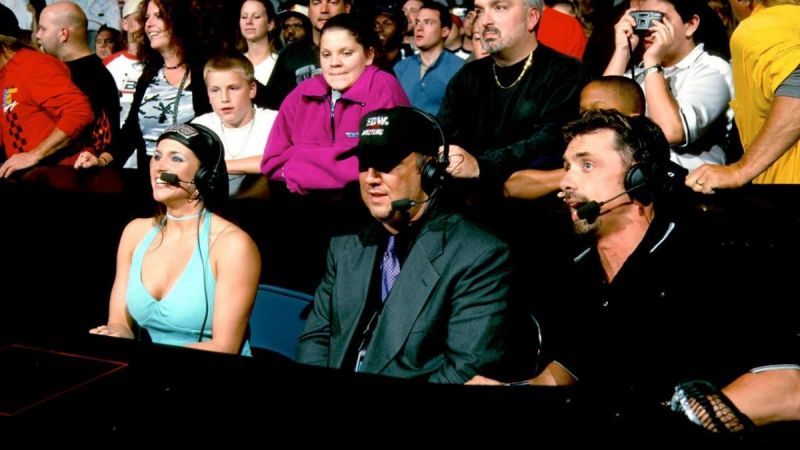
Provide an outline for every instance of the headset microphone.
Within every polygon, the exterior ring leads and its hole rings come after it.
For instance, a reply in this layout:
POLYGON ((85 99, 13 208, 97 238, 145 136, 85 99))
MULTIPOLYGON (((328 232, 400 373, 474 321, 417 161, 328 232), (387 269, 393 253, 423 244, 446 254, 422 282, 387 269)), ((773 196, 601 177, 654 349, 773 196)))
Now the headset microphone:
POLYGON ((595 201, 589 201, 575 210, 578 218, 586 220, 590 224, 594 223, 600 214, 600 210, 603 205, 629 193, 646 185, 646 183, 640 183, 604 201, 599 202, 595 201))
POLYGON ((163 172, 159 174, 159 179, 171 185, 178 186, 180 182, 194 184, 194 181, 181 180, 176 174, 168 172, 163 172))
POLYGON ((432 197, 429 197, 428 199, 421 201, 417 201, 406 198, 401 199, 393 201, 392 200, 391 207, 393 211, 406 211, 415 206, 423 204, 431 201, 432 197))

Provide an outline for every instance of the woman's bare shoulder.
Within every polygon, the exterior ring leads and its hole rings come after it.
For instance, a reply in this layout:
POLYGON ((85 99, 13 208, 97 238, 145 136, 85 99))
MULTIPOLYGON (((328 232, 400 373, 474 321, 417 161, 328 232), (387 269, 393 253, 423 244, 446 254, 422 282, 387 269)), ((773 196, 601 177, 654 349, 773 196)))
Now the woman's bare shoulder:
POLYGON ((223 249, 227 251, 233 250, 247 252, 255 248, 255 244, 249 234, 233 223, 215 214, 212 218, 211 233, 211 238, 212 248, 223 249))
POLYGON ((132 242, 138 242, 156 225, 153 217, 148 218, 137 218, 128 223, 123 232, 121 240, 121 244, 132 242))

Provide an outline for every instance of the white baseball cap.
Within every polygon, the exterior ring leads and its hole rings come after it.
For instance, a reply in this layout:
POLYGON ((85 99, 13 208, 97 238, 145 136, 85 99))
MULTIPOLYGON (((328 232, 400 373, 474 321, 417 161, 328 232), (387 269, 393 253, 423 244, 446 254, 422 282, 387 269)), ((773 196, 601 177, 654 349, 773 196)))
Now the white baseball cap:
POLYGON ((137 12, 140 8, 144 0, 126 0, 122 9, 122 18, 126 17, 137 12))

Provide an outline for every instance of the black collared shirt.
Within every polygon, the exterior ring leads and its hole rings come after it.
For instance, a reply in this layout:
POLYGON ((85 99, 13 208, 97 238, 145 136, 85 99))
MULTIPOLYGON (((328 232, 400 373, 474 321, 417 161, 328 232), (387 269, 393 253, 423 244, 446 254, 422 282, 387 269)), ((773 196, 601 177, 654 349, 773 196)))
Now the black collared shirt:
POLYGON ((645 387, 667 398, 677 383, 703 378, 721 387, 751 369, 762 365, 795 362, 796 352, 786 351, 791 331, 773 313, 778 312, 764 304, 770 300, 759 298, 769 285, 759 280, 770 276, 758 267, 768 265, 753 258, 754 254, 722 246, 713 233, 707 234, 678 221, 657 220, 652 223, 642 241, 629 257, 613 280, 609 283, 595 247, 591 247, 575 258, 574 277, 553 321, 544 328, 546 349, 552 358, 572 372, 582 384, 616 384, 645 387))

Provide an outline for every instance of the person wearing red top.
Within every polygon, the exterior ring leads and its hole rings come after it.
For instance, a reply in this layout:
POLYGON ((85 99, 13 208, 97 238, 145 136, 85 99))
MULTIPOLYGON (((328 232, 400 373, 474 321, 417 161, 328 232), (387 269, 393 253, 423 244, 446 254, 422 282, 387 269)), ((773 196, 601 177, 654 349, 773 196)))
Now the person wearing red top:
POLYGON ((573 9, 567 2, 553 1, 544 1, 546 6, 542 12, 539 28, 537 35, 539 42, 561 53, 572 57, 581 61, 588 40, 582 24, 572 13, 573 9))
POLYGON ((17 171, 29 168, 38 164, 55 163, 62 165, 72 165, 77 155, 75 151, 65 150, 70 144, 94 118, 88 99, 72 82, 67 68, 63 63, 52 57, 33 50, 11 37, 0 35, 0 89, 2 93, 3 109, 0 115, 0 135, 7 159, 0 167, 0 178, 7 178, 17 171))

